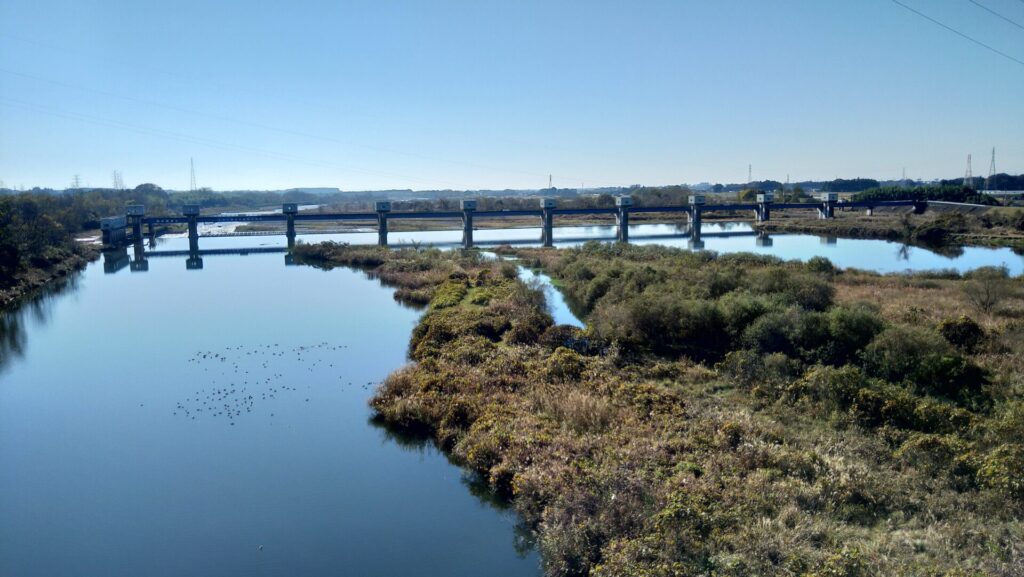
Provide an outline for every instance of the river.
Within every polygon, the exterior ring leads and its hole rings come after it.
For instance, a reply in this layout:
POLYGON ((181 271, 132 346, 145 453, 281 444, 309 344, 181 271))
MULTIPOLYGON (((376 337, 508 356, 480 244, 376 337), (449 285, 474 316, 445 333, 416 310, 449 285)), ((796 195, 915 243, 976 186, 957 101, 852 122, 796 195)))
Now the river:
MULTIPOLYGON (((503 503, 429 444, 397 435, 371 422, 366 402, 374 385, 406 361, 406 345, 420 312, 395 303, 390 289, 354 270, 285 266, 285 255, 204 256, 203 271, 186 270, 185 257, 148 258, 148 271, 105 274, 103 263, 93 263, 69 285, 5 316, 0 331, 0 575, 20 577, 104 576, 356 575, 499 576, 539 575, 539 560, 503 503)), ((839 265, 886 271, 1007 266, 1014 275, 1022 273, 1022 258, 1005 249, 969 248, 955 258, 883 241, 822 239, 806 235, 774 235, 768 247, 751 236, 725 237, 704 234, 705 248, 726 252, 751 251, 804 259, 821 254, 839 265)), ((199 239, 202 249, 284 246, 283 237, 199 239)), ((688 246, 685 238, 657 238, 680 230, 664 224, 631 227, 633 241, 688 246)), ((613 226, 556 229, 558 245, 615 235, 613 226)), ((476 232, 481 245, 506 240, 525 242, 539 238, 539 228, 476 232)), ((459 241, 458 230, 392 234, 392 242, 450 243, 459 241)), ((314 236, 303 239, 376 243, 375 233, 314 236)), ((552 311, 561 322, 577 322, 556 293, 552 311)), ((160 239, 157 250, 187 250, 187 239, 160 239)), ((744 232, 743 226, 705 225, 704 232, 744 232)))
MULTIPOLYGON (((514 516, 468 475, 428 444, 398 437, 369 422, 367 400, 375 384, 405 362, 407 341, 420 313, 396 304, 391 291, 357 271, 285 267, 280 253, 208 258, 204 271, 188 271, 179 259, 152 259, 147 273, 104 274, 102 263, 91 264, 70 288, 7 316, 4 343, 18 343, 3 350, 0 385, 0 575, 15 577, 303 575, 422 576, 538 575, 538 558, 516 533, 514 516)), ((229 244, 243 239, 203 239, 203 245, 229 244)), ((187 240, 169 240, 163 246, 187 246, 187 240)))

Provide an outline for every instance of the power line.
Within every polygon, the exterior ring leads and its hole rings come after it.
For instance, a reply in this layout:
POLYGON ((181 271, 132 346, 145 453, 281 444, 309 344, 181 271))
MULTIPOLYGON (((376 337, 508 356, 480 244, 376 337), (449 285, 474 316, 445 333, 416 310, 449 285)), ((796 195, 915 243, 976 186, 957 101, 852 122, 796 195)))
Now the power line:
MULTIPOLYGON (((968 1, 995 16, 1015 26, 1024 30, 1024 26, 1017 22, 991 9, 986 6, 975 0, 968 0, 968 1)), ((1024 2, 1024 0, 1020 1, 1024 2)))
POLYGON ((972 37, 949 26, 909 6, 897 0, 890 0, 894 3, 917 15, 930 21, 958 35, 965 39, 1004 57, 1020 65, 1024 66, 1024 60, 1021 60, 972 37))

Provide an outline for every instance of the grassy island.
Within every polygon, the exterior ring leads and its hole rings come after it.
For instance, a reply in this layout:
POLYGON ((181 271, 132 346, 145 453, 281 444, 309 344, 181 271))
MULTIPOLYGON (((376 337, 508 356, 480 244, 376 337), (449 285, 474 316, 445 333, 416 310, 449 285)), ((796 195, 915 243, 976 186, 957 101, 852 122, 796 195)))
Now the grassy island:
POLYGON ((723 256, 647 246, 593 244, 574 250, 503 250, 550 274, 588 322, 586 330, 553 325, 540 292, 520 283, 512 263, 484 261, 474 252, 384 249, 327 244, 298 247, 300 258, 319 266, 355 265, 400 288, 395 297, 429 305, 410 340, 411 363, 388 377, 371 401, 379 417, 390 424, 434 437, 440 447, 511 499, 525 526, 533 530, 549 575, 665 575, 921 576, 1018 575, 1024 571, 1024 308, 1019 281, 994 268, 962 276, 951 273, 888 275, 838 270, 823 258, 801 263, 743 254, 723 256))

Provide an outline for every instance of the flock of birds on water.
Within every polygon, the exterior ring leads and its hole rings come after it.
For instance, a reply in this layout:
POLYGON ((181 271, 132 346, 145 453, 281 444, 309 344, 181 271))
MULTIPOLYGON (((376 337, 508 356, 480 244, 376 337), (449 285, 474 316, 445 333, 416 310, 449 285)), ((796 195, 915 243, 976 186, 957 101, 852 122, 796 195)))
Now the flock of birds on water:
MULTIPOLYGON (((197 390, 174 407, 172 414, 189 420, 224 419, 233 427, 237 420, 253 413, 259 404, 275 400, 284 395, 298 395, 301 389, 297 386, 283 383, 285 376, 280 365, 293 363, 313 374, 316 368, 335 368, 339 351, 347 349, 348 345, 334 345, 323 342, 315 345, 300 346, 289 349, 276 344, 228 347, 223 352, 201 351, 195 353, 187 362, 201 369, 203 374, 199 379, 209 379, 209 386, 197 390)), ((353 386, 352 381, 345 381, 345 376, 337 376, 341 386, 353 386)), ((374 383, 370 381, 359 386, 364 390, 369 389, 374 383)), ((310 396, 299 396, 303 402, 311 402, 310 396)), ((307 383, 304 388, 311 390, 312 384, 307 383)), ((275 412, 269 412, 270 418, 275 416, 275 412)))

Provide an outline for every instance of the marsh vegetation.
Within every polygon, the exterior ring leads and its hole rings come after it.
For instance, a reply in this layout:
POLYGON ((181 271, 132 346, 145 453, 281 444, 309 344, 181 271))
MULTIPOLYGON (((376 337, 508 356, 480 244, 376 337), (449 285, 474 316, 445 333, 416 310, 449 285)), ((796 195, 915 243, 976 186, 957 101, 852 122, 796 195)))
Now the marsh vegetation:
POLYGON ((431 303, 410 341, 411 364, 390 375, 371 402, 382 420, 432 437, 458 461, 481 473, 494 490, 510 496, 525 526, 535 530, 548 575, 1012 575, 1024 571, 1024 528, 1019 521, 1024 501, 1024 388, 1021 383, 1024 330, 1020 283, 999 270, 888 276, 838 269, 820 257, 804 264, 748 255, 721 256, 662 248, 592 244, 569 250, 526 249, 513 252, 551 275, 587 316, 587 330, 552 325, 539 294, 469 253, 355 248, 341 245, 304 247, 299 251, 316 260, 366 263, 394 283, 410 282, 431 303), (982 286, 999 295, 994 301, 974 297, 982 286))

